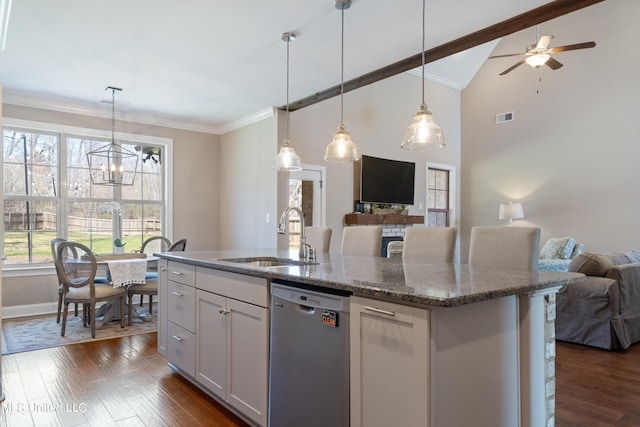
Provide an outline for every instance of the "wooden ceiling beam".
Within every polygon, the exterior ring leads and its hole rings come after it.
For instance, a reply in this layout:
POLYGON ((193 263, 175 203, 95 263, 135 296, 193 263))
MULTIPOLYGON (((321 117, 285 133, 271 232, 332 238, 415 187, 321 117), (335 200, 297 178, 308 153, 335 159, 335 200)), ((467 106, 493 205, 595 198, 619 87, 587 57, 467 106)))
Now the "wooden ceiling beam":
MULTIPOLYGON (((605 0, 556 0, 542 6, 441 45, 425 51, 425 62, 429 63, 513 33, 604 1, 605 0)), ((378 69, 348 81, 344 82, 344 93, 354 90, 421 66, 422 62, 422 52, 415 55, 378 69)), ((288 111, 294 111, 340 95, 340 84, 301 99, 290 103, 288 111)), ((285 109, 286 105, 280 108, 285 109)))

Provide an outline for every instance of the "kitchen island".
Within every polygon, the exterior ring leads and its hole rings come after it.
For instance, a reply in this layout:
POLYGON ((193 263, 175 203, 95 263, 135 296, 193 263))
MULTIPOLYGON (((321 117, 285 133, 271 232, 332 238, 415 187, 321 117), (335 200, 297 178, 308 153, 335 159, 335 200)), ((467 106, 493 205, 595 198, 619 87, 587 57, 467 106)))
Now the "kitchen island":
POLYGON ((398 259, 341 256, 337 254, 319 254, 317 262, 270 266, 275 263, 250 261, 292 258, 288 252, 242 250, 157 253, 160 259, 159 322, 159 350, 179 372, 256 425, 266 425, 268 421, 269 288, 272 281, 285 281, 289 284, 350 293, 351 425, 455 426, 476 425, 509 426, 543 426, 553 422, 554 402, 554 344, 555 294, 559 288, 583 280, 582 274, 545 271, 532 272, 477 267, 461 264, 434 264, 404 263, 398 259))

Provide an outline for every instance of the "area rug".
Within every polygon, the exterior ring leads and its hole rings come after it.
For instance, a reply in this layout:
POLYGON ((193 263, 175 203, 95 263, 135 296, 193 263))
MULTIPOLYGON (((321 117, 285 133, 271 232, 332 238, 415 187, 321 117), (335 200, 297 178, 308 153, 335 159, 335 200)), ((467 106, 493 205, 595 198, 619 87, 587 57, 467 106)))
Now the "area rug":
MULTIPOLYGON (((74 316, 71 312, 68 317, 65 336, 61 337, 61 325, 56 322, 56 314, 43 315, 2 320, 2 351, 3 355, 66 345, 76 343, 113 338, 157 331, 157 309, 154 305, 154 311, 150 321, 143 321, 135 319, 130 326, 120 327, 120 321, 110 321, 102 327, 96 330, 96 338, 92 340, 90 327, 83 327, 81 316, 74 316)), ((144 307, 135 307, 139 314, 144 315, 148 313, 148 306, 144 307)))

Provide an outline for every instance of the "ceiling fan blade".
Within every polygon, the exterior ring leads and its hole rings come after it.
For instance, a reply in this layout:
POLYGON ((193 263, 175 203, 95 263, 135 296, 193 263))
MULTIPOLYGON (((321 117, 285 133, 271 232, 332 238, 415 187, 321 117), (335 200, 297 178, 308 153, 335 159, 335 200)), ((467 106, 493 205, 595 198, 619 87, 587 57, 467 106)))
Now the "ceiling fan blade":
POLYGON ((519 56, 523 56, 526 54, 522 53, 516 53, 512 54, 508 54, 491 56, 487 59, 499 58, 510 57, 519 56))
POLYGON ((551 42, 554 37, 553 35, 545 35, 541 36, 536 46, 536 49, 542 50, 546 50, 549 46, 551 42))
POLYGON ((552 57, 550 57, 545 64, 551 68, 553 70, 557 70, 557 69, 562 67, 564 65, 552 57))
POLYGON ((592 41, 588 42, 587 42, 569 45, 556 47, 552 48, 548 50, 548 53, 555 53, 573 50, 588 48, 592 48, 596 46, 596 43, 592 41))
POLYGON ((524 63, 525 63, 525 59, 523 59, 521 60, 512 66, 501 73, 498 75, 504 75, 510 72, 516 68, 524 63))

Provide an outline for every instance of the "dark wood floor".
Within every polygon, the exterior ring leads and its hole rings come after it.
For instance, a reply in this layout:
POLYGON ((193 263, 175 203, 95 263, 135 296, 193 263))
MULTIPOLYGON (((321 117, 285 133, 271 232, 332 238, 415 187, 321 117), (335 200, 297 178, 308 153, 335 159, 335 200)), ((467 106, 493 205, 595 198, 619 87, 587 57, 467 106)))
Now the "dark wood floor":
POLYGON ((556 347, 556 427, 598 426, 635 427, 640 426, 640 343, 634 345, 627 351, 607 351, 579 345, 558 342, 556 347))
POLYGON ((2 383, 6 398, 0 409, 0 426, 231 426, 247 426, 244 422, 170 369, 165 359, 157 353, 157 333, 151 333, 2 356, 2 383))
MULTIPOLYGON (((86 343, 10 355, 2 357, 2 381, 6 399, 0 408, 0 426, 246 426, 244 422, 170 369, 165 359, 157 353, 157 335, 152 333, 86 343)), ((558 341, 556 365, 556 427, 595 426, 640 426, 640 344, 626 351, 612 352, 558 341)))

